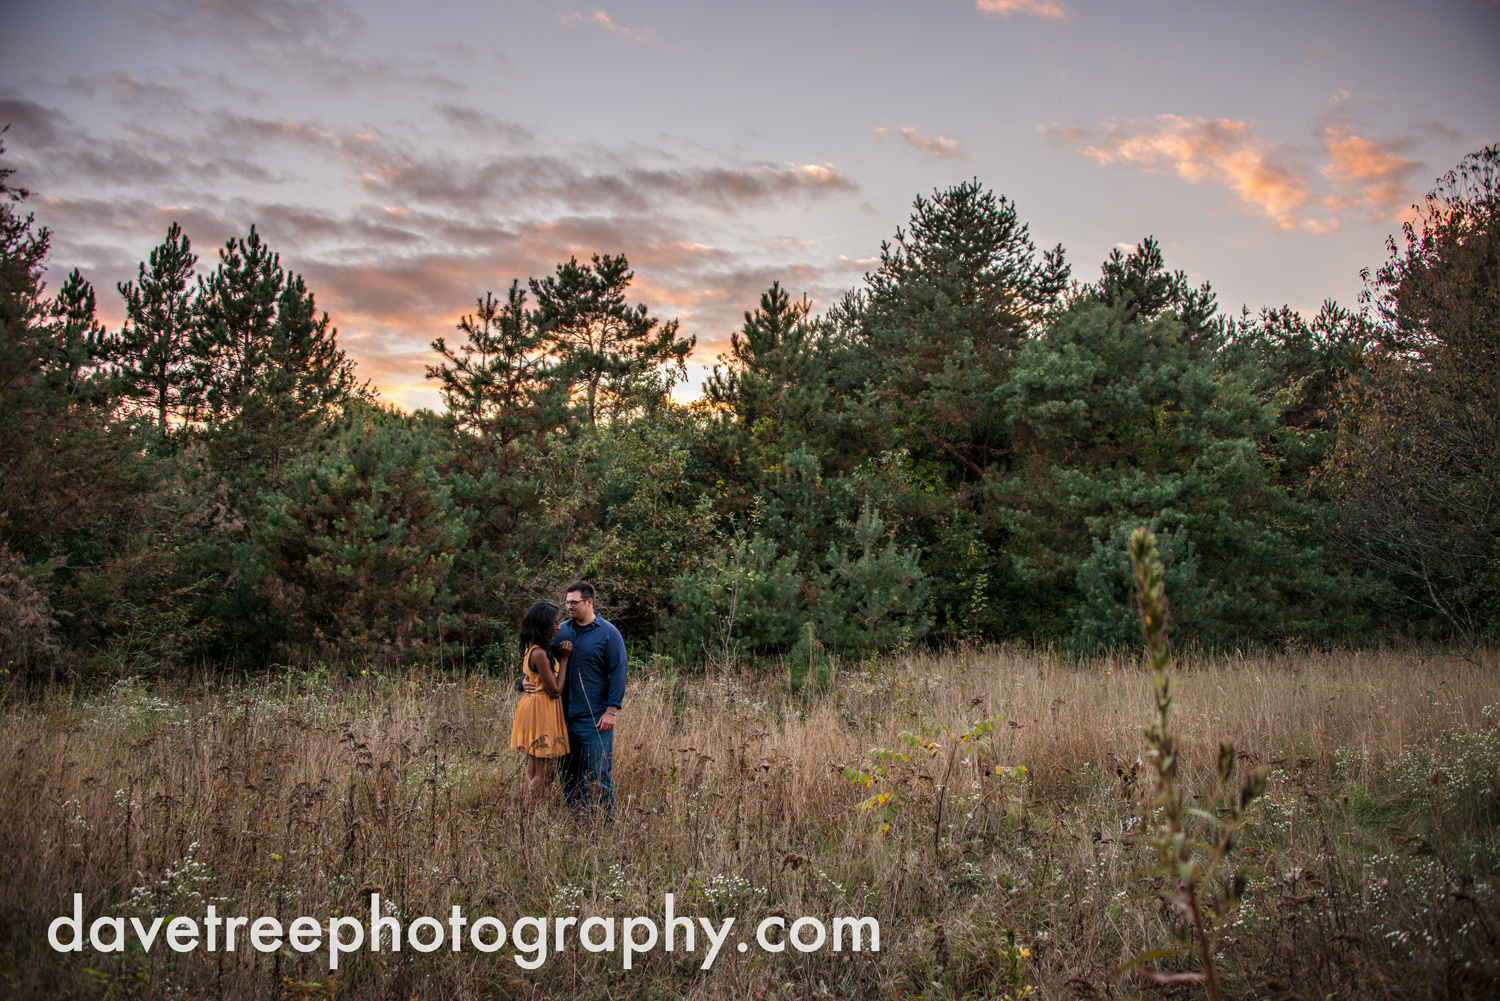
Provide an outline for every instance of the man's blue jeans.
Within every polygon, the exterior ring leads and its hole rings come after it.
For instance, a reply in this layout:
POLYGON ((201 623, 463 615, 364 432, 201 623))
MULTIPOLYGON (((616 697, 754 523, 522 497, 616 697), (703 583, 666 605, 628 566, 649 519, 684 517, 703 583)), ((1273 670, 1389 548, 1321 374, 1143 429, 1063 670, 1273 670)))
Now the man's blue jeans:
POLYGON ((570 751, 559 761, 559 772, 565 799, 578 816, 598 810, 602 812, 604 821, 612 822, 615 802, 611 771, 612 761, 613 731, 600 732, 592 720, 587 717, 567 720, 570 751))

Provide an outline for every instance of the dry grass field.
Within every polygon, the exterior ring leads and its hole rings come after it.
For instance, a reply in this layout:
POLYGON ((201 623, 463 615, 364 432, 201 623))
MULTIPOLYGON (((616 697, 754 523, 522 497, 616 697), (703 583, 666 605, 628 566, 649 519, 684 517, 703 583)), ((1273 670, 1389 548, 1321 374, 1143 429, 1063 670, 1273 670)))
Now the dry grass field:
MULTIPOLYGON (((520 808, 520 764, 506 747, 516 695, 506 678, 285 672, 253 682, 137 683, 7 702, 0 734, 0 984, 14 998, 758 998, 1198 997, 1199 985, 1153 983, 1116 970, 1137 954, 1170 945, 1178 916, 1155 897, 1138 833, 1150 788, 1141 729, 1154 708, 1150 678, 1132 658, 1076 661, 1001 647, 842 665, 805 684, 774 667, 757 675, 684 678, 658 666, 634 672, 614 748, 619 817, 613 827, 577 826, 555 794, 529 819, 520 808), (171 952, 159 939, 150 951, 55 953, 46 929, 82 893, 86 924, 96 916, 247 915, 367 916, 372 889, 401 917, 493 914, 508 927, 521 915, 660 916, 666 892, 680 911, 736 925, 713 968, 699 969, 706 951, 642 954, 624 971, 620 952, 585 952, 574 937, 535 971, 520 968, 514 950, 356 953, 330 975, 328 951, 171 952), (768 954, 753 946, 753 928, 771 914, 877 917, 881 950, 768 954), (954 751, 952 737, 989 718, 993 728, 954 751), (899 737, 900 730, 934 735, 928 752, 899 737), (874 749, 907 751, 882 763, 874 749), (848 775, 879 776, 868 788, 848 775)), ((1451 657, 1404 652, 1295 652, 1179 662, 1174 713, 1188 791, 1213 789, 1219 741, 1233 741, 1244 763, 1269 768, 1269 781, 1230 857, 1249 882, 1242 904, 1216 927, 1216 965, 1229 997, 1378 998, 1494 997, 1500 990, 1500 674, 1451 657)), ((1199 969, 1191 955, 1156 960, 1160 974, 1199 969)))

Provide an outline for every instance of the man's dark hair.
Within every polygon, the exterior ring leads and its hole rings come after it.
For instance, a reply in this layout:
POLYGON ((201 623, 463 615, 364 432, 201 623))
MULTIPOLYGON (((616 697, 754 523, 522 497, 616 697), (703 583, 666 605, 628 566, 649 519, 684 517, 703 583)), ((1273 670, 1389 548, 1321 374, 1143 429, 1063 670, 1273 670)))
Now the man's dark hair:
POLYGON ((557 622, 559 611, 558 606, 548 601, 538 601, 531 606, 525 614, 519 632, 519 647, 523 657, 530 646, 535 645, 547 650, 551 640, 553 627, 557 622))
POLYGON ((577 592, 581 595, 583 599, 592 602, 595 596, 595 588, 589 583, 585 581, 576 581, 565 588, 565 594, 577 592))

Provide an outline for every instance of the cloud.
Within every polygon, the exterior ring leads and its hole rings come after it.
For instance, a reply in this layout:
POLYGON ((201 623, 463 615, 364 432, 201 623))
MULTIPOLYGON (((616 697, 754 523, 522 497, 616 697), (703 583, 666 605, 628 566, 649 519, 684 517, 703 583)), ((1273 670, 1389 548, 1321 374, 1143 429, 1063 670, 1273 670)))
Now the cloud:
POLYGON ((857 186, 839 171, 826 165, 756 164, 739 167, 656 167, 616 155, 584 157, 547 154, 507 155, 478 160, 407 154, 390 147, 372 143, 363 157, 351 156, 359 165, 358 181, 370 191, 388 197, 453 208, 483 208, 507 201, 522 201, 535 208, 549 207, 566 211, 590 210, 641 213, 672 203, 684 203, 726 212, 768 204, 780 199, 816 198, 826 194, 856 192, 857 186))
POLYGON ((942 137, 930 138, 920 134, 912 127, 903 127, 896 131, 883 127, 875 129, 876 134, 895 134, 909 145, 936 158, 967 157, 969 153, 962 149, 958 141, 942 137))
POLYGON ((700 338, 695 365, 712 360, 773 278, 828 303, 847 283, 846 269, 831 261, 816 265, 816 247, 783 240, 774 250, 758 241, 747 213, 859 192, 858 184, 830 164, 748 162, 699 150, 694 163, 649 147, 551 146, 528 131, 460 102, 439 102, 430 117, 444 140, 215 108, 184 106, 144 123, 86 124, 40 102, 16 99, 0 103, 0 113, 17 123, 7 138, 40 223, 54 228, 51 284, 76 265, 99 291, 102 317, 114 327, 120 320, 113 284, 130 278, 173 220, 182 223, 200 257, 200 274, 217 265, 217 249, 255 224, 288 269, 303 273, 365 377, 404 405, 434 405, 437 396, 421 379, 433 337, 452 337, 455 322, 485 290, 502 291, 512 279, 549 274, 557 262, 602 252, 627 254, 637 275, 630 297, 700 338))
POLYGON ((74 76, 66 83, 67 89, 92 97, 102 95, 123 106, 148 109, 185 107, 189 104, 192 96, 188 88, 180 85, 141 80, 122 72, 111 72, 101 76, 74 76))
MULTIPOLYGON (((1252 126, 1244 121, 1161 115, 1124 130, 1111 122, 1094 129, 1042 125, 1038 131, 1105 166, 1131 166, 1171 171, 1190 183, 1215 183, 1232 190, 1242 211, 1271 219, 1280 228, 1319 234, 1335 231, 1342 225, 1336 213, 1317 219, 1311 210, 1320 207, 1332 213, 1358 209, 1370 221, 1397 219, 1414 196, 1409 181, 1426 167, 1402 154, 1411 145, 1407 140, 1361 136, 1352 125, 1342 122, 1324 123, 1317 131, 1320 156, 1328 161, 1314 171, 1304 164, 1310 152, 1257 137, 1252 126)), ((1340 93, 1333 103, 1345 101, 1348 93, 1340 93)))
POLYGON ((435 68, 431 59, 422 64, 403 57, 383 58, 352 56, 365 32, 365 22, 346 1, 332 0, 317 3, 288 0, 159 0, 159 6, 144 6, 140 17, 152 28, 192 45, 206 46, 226 54, 229 59, 270 80, 308 80, 339 94, 387 88, 424 89, 440 92, 462 92, 464 85, 435 68))
POLYGON ((257 161, 253 142, 237 142, 234 132, 205 130, 197 135, 172 135, 151 127, 129 125, 118 134, 102 136, 88 132, 59 112, 26 100, 0 100, 0 121, 12 123, 14 146, 30 155, 22 173, 32 184, 152 187, 175 182, 210 184, 231 178, 262 183, 275 181, 282 175, 257 161))
POLYGON ((513 143, 531 142, 535 137, 531 130, 517 124, 505 121, 490 113, 465 105, 454 103, 444 103, 436 106, 438 114, 456 128, 470 134, 491 136, 513 143))
POLYGON ((1324 127, 1323 139, 1330 161, 1319 170, 1334 185, 1335 191, 1324 199, 1324 203, 1334 209, 1360 207, 1374 220, 1390 218, 1411 203, 1414 195, 1409 183, 1413 175, 1421 171, 1423 165, 1408 159, 1399 152, 1408 145, 1400 141, 1368 139, 1355 134, 1348 126, 1333 124, 1324 127))
POLYGON ((1007 18, 1013 13, 1028 14, 1053 19, 1066 19, 1068 10, 1053 0, 976 0, 976 9, 985 15, 1007 18))
POLYGON ((360 26, 360 21, 347 4, 338 2, 318 3, 298 3, 291 0, 181 0, 169 16, 180 16, 184 14, 216 30, 242 38, 251 37, 277 44, 295 43, 313 34, 337 38, 346 37, 360 26))
POLYGON ((593 25, 633 41, 649 44, 655 44, 659 42, 654 29, 638 30, 615 24, 604 10, 595 8, 591 14, 586 16, 574 11, 560 16, 560 20, 567 25, 593 25))
POLYGON ((1041 127, 1039 131, 1070 146, 1104 166, 1121 165, 1168 169, 1190 183, 1217 183, 1232 190, 1242 211, 1272 219, 1280 228, 1322 233, 1338 227, 1337 219, 1317 220, 1304 215, 1301 210, 1312 199, 1308 174, 1288 162, 1288 150, 1256 136, 1251 126, 1243 121, 1160 115, 1131 132, 1108 123, 1096 129, 1041 127))

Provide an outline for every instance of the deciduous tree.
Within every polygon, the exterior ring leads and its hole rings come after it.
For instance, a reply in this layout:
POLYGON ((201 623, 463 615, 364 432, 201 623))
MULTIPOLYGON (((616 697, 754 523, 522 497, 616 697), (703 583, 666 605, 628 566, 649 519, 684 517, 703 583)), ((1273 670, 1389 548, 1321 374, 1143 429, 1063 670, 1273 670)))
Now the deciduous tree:
POLYGON ((1337 445, 1323 472, 1323 482, 1341 505, 1336 532, 1352 554, 1388 581, 1398 599, 1438 619, 1457 638, 1474 648, 1500 632, 1500 336, 1500 145, 1471 154, 1427 197, 1415 222, 1405 225, 1403 242, 1390 241, 1388 261, 1369 278, 1368 292, 1380 322, 1383 343, 1372 352, 1367 377, 1348 385, 1337 445))

